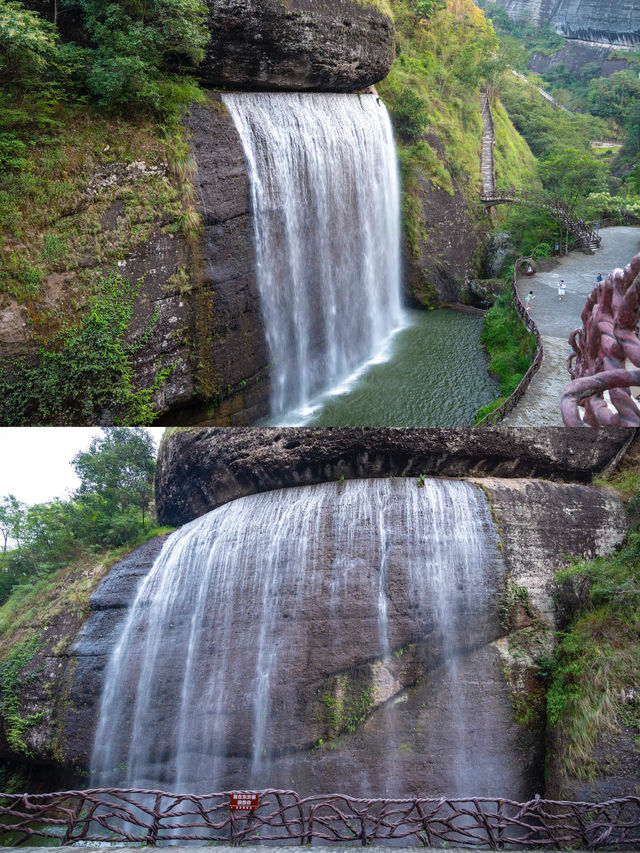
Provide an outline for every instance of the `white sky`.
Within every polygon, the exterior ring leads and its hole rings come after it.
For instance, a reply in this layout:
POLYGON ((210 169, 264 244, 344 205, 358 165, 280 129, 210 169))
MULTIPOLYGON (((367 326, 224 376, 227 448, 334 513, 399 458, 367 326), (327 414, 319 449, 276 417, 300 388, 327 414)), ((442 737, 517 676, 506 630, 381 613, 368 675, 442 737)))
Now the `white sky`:
MULTIPOLYGON (((45 502, 57 497, 65 499, 80 484, 70 463, 78 452, 87 449, 93 437, 101 434, 100 428, 68 427, 2 427, 0 431, 0 497, 9 494, 28 504, 45 502)), ((150 431, 157 446, 165 427, 150 427, 150 431)))

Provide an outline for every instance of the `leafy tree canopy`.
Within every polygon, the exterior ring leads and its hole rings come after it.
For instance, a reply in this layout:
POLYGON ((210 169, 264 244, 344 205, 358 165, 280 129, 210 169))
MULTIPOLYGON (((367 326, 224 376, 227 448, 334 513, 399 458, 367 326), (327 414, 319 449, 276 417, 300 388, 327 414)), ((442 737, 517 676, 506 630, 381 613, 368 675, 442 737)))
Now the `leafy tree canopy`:
POLYGON ((73 18, 77 41, 61 44, 57 28, 16 0, 0 0, 0 80, 19 94, 25 87, 32 88, 36 82, 57 83, 57 97, 89 98, 99 106, 119 110, 145 110, 161 115, 172 111, 181 98, 181 88, 189 82, 184 73, 202 61, 209 34, 206 25, 208 9, 200 0, 56 0, 65 21, 73 18))
POLYGON ((545 187, 571 204, 575 203, 576 199, 589 193, 606 189, 605 175, 602 164, 592 155, 586 152, 570 148, 560 148, 551 152, 547 158, 539 163, 539 173, 545 187))
POLYGON ((209 37, 206 26, 207 8, 200 0, 114 0, 106 3, 102 0, 67 0, 67 8, 76 9, 81 13, 90 44, 83 52, 86 69, 86 87, 100 105, 126 107, 130 109, 146 107, 160 112, 167 87, 176 80, 176 72, 199 64, 204 57, 204 49, 209 37))
POLYGON ((7 599, 15 587, 63 566, 79 555, 134 543, 146 531, 146 522, 152 503, 155 462, 155 448, 150 434, 143 428, 105 428, 102 435, 94 438, 88 450, 77 454, 72 463, 82 481, 71 501, 56 500, 27 507, 11 495, 0 498, 0 533, 6 546, 9 542, 14 546, 0 552, 0 605, 7 599))
POLYGON ((155 468, 155 450, 150 433, 144 428, 104 428, 102 436, 94 438, 88 450, 77 454, 73 461, 73 466, 81 480, 81 485, 76 493, 79 498, 95 495, 101 498, 109 508, 124 511, 130 505, 137 507, 143 516, 151 501, 155 468))

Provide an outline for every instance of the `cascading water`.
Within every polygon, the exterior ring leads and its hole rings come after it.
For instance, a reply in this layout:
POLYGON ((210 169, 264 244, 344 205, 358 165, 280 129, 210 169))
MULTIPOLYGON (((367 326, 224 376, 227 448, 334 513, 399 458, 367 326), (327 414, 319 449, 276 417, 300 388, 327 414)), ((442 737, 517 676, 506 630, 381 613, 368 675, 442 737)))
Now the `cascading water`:
POLYGON ((385 106, 373 95, 313 94, 225 94, 223 98, 240 136, 249 167, 257 264, 257 278, 271 361, 271 414, 281 425, 303 421, 314 398, 341 383, 381 353, 391 334, 405 324, 400 298, 400 225, 397 163, 391 126, 385 106))
MULTIPOLYGON (((236 500, 192 522, 171 535, 138 592, 107 668, 92 763, 94 784, 156 787, 191 792, 270 786, 321 790, 335 785, 355 794, 400 794, 412 785, 398 775, 404 741, 413 733, 401 730, 392 710, 405 688, 398 674, 407 640, 422 650, 415 660, 428 660, 446 679, 454 658, 488 642, 499 566, 495 533, 483 491, 466 481, 428 480, 418 489, 414 479, 348 481, 269 492, 236 500), (334 761, 333 753, 314 750, 330 680, 338 674, 344 687, 348 674, 364 662, 370 667, 366 706, 371 720, 358 719, 363 752, 346 770, 337 752, 339 779, 324 774, 323 763, 334 761), (368 736, 376 737, 384 754, 369 764, 368 736)), ((483 751, 493 736, 490 730, 477 732, 479 714, 460 683, 449 687, 450 719, 439 719, 454 743, 452 759, 464 770, 473 760, 476 771, 488 773, 483 751), (472 752, 458 731, 472 719, 477 738, 472 752)), ((485 785, 499 788, 506 778, 504 769, 493 767, 485 785)), ((447 793, 467 795, 466 783, 451 779, 447 793)), ((438 783, 425 777, 421 791, 438 783)))

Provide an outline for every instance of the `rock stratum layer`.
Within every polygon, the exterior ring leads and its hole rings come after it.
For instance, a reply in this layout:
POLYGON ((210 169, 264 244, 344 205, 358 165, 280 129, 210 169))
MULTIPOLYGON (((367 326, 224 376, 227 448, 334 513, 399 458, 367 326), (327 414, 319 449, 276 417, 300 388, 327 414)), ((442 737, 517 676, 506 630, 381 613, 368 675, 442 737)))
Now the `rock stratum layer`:
POLYGON ((640 44, 640 6, 636 0, 499 0, 512 18, 523 18, 538 26, 548 24, 561 35, 569 39, 575 39, 602 45, 621 46, 632 46, 640 44))
POLYGON ((470 430, 465 428, 411 429, 375 429, 253 428, 244 430, 195 428, 169 433, 160 447, 156 486, 157 512, 162 523, 174 526, 183 524, 235 498, 267 490, 344 479, 394 476, 503 477, 541 477, 557 480, 590 482, 593 474, 602 471, 630 442, 635 431, 629 429, 583 430, 518 428, 512 429, 470 430))
POLYGON ((319 91, 352 92, 364 88, 386 77, 394 58, 393 25, 390 19, 373 5, 346 0, 208 0, 210 10, 209 25, 211 40, 207 47, 207 57, 197 72, 207 85, 222 85, 232 88, 295 91, 319 91))

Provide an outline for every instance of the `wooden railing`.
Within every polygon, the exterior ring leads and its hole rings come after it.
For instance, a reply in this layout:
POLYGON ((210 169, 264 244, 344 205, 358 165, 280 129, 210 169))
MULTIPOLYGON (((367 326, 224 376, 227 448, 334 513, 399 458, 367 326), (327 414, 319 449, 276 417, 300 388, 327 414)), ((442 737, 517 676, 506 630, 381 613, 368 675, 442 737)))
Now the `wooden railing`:
POLYGON ((420 846, 452 845, 493 849, 516 848, 586 849, 640 847, 640 797, 631 796, 602 803, 566 802, 535 798, 524 803, 500 798, 427 798, 367 799, 338 794, 303 797, 292 791, 274 790, 258 791, 256 811, 231 811, 230 792, 192 795, 137 789, 99 789, 46 794, 0 794, 0 834, 11 833, 10 843, 31 843, 38 838, 67 845, 94 843, 142 843, 153 846, 160 842, 195 841, 239 846, 246 843, 283 842, 305 844, 349 843, 398 842, 420 846))
POLYGON ((544 354, 542 337, 537 326, 521 301, 517 292, 517 282, 518 272, 523 263, 533 262, 533 258, 522 256, 515 262, 512 280, 512 291, 515 308, 526 327, 534 334, 537 344, 536 354, 533 362, 512 394, 504 400, 501 405, 486 415, 474 425, 477 427, 494 426, 515 408, 527 390, 534 376, 540 368, 544 354))

